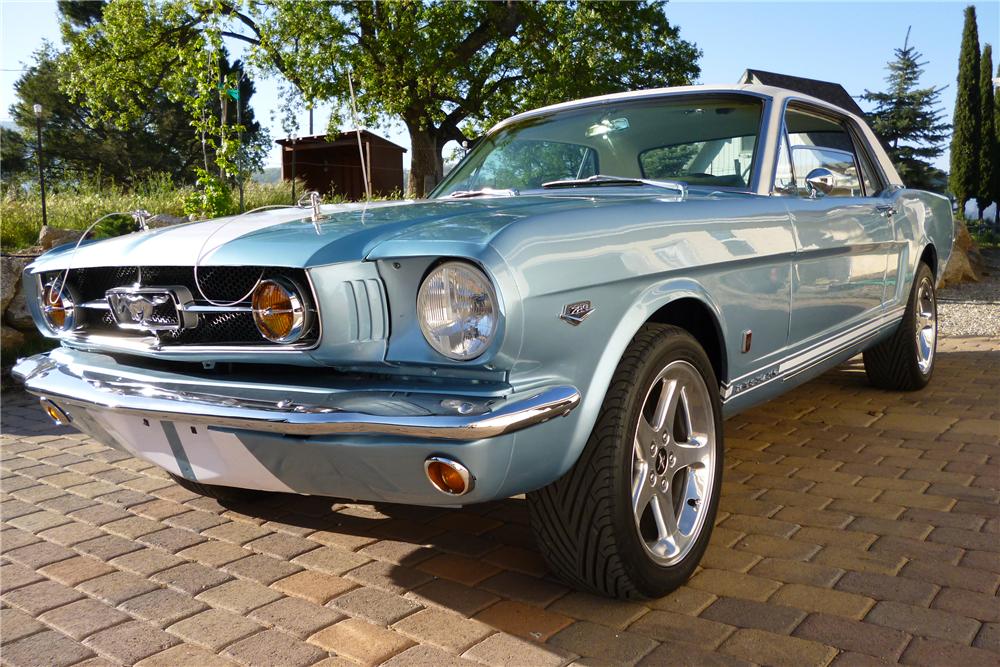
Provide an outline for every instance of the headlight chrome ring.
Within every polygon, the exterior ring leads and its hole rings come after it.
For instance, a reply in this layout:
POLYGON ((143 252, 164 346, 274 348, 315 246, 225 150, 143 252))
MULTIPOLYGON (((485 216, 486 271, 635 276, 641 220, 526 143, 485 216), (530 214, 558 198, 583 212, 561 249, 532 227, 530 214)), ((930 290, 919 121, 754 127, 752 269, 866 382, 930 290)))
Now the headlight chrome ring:
POLYGON ((450 261, 441 264, 429 272, 420 286, 417 297, 417 317, 422 334, 429 345, 440 354, 452 360, 469 361, 482 355, 491 345, 498 329, 499 311, 495 289, 491 281, 483 271, 468 262, 450 261))
POLYGON ((64 284, 60 279, 55 279, 46 284, 41 291, 39 299, 39 306, 44 320, 48 328, 54 333, 66 333, 74 330, 79 323, 78 313, 76 305, 77 301, 75 292, 69 284, 64 284))
POLYGON ((261 335, 267 340, 281 344, 290 344, 301 338, 308 330, 311 323, 311 313, 301 289, 291 280, 281 277, 262 280, 254 290, 252 297, 252 310, 254 321, 261 335))

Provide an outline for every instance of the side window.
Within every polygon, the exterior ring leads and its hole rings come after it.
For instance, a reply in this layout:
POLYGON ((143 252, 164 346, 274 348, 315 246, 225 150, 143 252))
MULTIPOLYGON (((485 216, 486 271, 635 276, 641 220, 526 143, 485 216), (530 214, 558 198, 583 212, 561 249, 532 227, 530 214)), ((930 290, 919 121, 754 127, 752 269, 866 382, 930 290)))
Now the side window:
POLYGON ((814 170, 822 169, 832 173, 832 190, 825 196, 840 197, 857 197, 864 196, 858 159, 850 133, 841 123, 821 115, 789 107, 786 113, 785 120, 790 148, 790 159, 795 181, 795 188, 799 196, 809 196, 810 192, 806 180, 814 170))

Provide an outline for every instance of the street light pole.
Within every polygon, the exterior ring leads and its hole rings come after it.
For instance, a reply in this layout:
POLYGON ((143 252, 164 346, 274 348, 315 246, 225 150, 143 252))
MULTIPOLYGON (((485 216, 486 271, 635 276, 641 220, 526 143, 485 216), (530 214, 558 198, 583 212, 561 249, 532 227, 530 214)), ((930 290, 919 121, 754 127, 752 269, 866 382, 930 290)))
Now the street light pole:
POLYGON ((42 219, 43 226, 47 226, 46 198, 43 160, 42 137, 42 127, 41 122, 43 108, 41 104, 37 103, 33 105, 33 109, 36 119, 37 141, 37 158, 41 197, 42 219))

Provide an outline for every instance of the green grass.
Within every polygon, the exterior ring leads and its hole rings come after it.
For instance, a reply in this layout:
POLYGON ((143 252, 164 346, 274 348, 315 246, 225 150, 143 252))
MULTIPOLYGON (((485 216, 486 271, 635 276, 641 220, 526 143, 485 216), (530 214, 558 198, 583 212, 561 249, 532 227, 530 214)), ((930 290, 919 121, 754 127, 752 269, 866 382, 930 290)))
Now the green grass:
MULTIPOLYGON (((106 185, 102 187, 87 183, 70 188, 55 188, 46 195, 47 220, 51 226, 68 229, 85 229, 100 217, 109 213, 143 209, 153 214, 184 215, 184 199, 195 190, 191 186, 177 187, 167 179, 156 179, 131 189, 106 185)), ((41 203, 36 191, 26 193, 18 188, 8 187, 0 195, 0 248, 6 252, 15 251, 35 244, 42 224, 41 203)), ((291 182, 264 184, 249 181, 245 187, 245 210, 263 206, 292 203, 291 182)), ((112 218, 95 229, 97 236, 112 234, 122 223, 112 218)), ((237 213, 238 193, 234 190, 233 196, 234 208, 230 213, 237 213)), ((303 190, 300 183, 298 193, 303 190)))

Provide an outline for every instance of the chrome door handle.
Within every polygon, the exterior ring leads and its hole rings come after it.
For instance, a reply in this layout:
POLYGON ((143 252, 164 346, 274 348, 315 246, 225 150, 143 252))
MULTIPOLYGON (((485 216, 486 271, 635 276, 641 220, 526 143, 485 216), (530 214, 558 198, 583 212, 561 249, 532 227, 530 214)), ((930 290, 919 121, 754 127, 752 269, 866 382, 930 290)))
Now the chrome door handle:
POLYGON ((893 216, 896 212, 895 206, 890 205, 877 205, 875 208, 879 215, 883 217, 889 217, 893 216))

